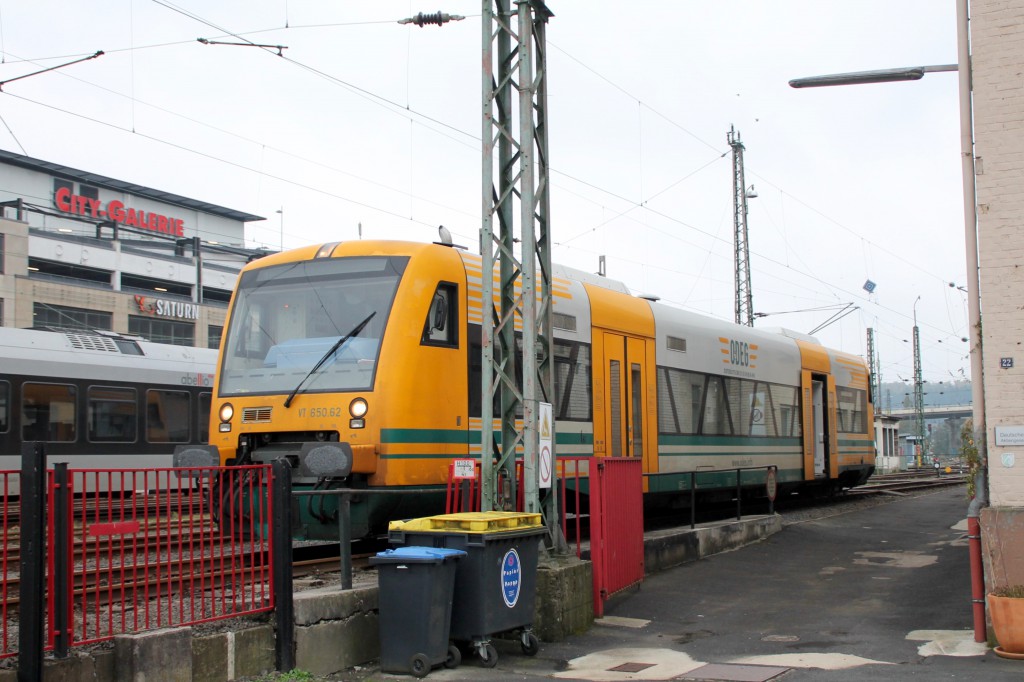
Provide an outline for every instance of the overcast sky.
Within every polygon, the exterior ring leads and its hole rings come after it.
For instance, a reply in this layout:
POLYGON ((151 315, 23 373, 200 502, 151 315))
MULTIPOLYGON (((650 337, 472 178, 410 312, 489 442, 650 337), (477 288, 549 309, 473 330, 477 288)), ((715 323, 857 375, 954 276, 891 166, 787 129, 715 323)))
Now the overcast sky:
MULTIPOLYGON (((733 319, 732 171, 727 132, 734 125, 744 141, 746 180, 759 194, 748 205, 754 311, 770 314, 756 325, 810 331, 834 313, 820 308, 851 303, 859 309, 815 335, 827 345, 865 356, 865 328, 875 327, 884 381, 913 380, 912 325, 916 297, 925 380, 937 382, 969 377, 965 293, 965 261, 956 74, 935 72, 916 82, 795 90, 786 82, 798 76, 956 62, 955 2, 934 0, 642 0, 552 0, 548 44, 552 233, 555 261, 594 272, 605 254, 608 275, 668 303, 725 319, 733 319), (871 296, 862 287, 868 278, 878 284, 871 296)), ((247 244, 287 248, 327 241, 365 237, 434 241, 439 223, 476 252, 481 214, 481 3, 462 0, 173 0, 0 0, 0 81, 104 50, 97 59, 3 85, 0 95, 0 148, 267 217, 247 227, 247 244), (421 28, 395 23, 403 17, 439 10, 467 16, 462 22, 421 28), (201 44, 196 38, 238 43, 239 37, 285 50, 201 44)))

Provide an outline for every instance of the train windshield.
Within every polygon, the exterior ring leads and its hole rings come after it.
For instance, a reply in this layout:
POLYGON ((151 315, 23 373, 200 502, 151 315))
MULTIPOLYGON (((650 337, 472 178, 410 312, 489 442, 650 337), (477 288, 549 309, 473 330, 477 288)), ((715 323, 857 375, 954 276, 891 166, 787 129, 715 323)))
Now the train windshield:
POLYGON ((220 396, 291 393, 325 355, 325 362, 302 383, 302 392, 354 391, 372 388, 383 333, 397 288, 408 259, 404 257, 353 257, 349 258, 326 258, 267 267, 246 272, 240 279, 224 343, 220 385, 220 396), (331 353, 332 347, 372 314, 369 323, 331 353))

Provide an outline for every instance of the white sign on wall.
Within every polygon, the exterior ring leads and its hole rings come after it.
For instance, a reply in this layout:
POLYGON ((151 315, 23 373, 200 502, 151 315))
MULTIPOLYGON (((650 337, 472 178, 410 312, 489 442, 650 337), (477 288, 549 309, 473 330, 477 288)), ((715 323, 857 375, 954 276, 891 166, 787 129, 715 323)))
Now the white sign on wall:
POLYGON ((1017 446, 1024 445, 1024 426, 995 426, 995 435, 996 445, 1003 446, 1017 446))

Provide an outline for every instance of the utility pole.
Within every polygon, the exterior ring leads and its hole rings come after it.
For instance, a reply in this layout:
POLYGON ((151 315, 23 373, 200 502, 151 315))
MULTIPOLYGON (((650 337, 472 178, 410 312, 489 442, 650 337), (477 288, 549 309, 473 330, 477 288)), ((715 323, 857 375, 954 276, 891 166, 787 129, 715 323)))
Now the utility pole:
POLYGON ((752 186, 748 191, 745 184, 743 158, 744 146, 741 141, 740 133, 731 126, 727 139, 732 149, 734 188, 734 260, 735 286, 735 323, 754 327, 747 219, 747 197, 753 198, 757 196, 752 186))
MULTIPOLYGON (((482 16, 483 60, 482 198, 483 216, 481 234, 483 320, 482 325, 481 433, 482 509, 513 509, 517 498, 516 451, 522 449, 525 512, 542 512, 557 549, 565 549, 557 521, 556 495, 550 490, 541 509, 538 470, 540 463, 540 412, 554 400, 552 336, 552 285, 546 109, 546 24, 552 14, 541 0, 515 1, 483 0, 482 16), (517 354, 515 326, 522 325, 522 352, 517 354), (494 266, 498 267, 498 303, 495 307, 494 266), (495 437, 494 420, 500 419, 500 441, 495 437), (514 111, 513 93, 518 94, 518 112, 514 111), (516 236, 516 209, 521 234, 516 236), (492 412, 497 397, 500 415, 492 412), (517 385, 516 376, 522 376, 521 390, 517 385)), ((550 453, 548 477, 555 478, 554 452, 550 453)), ((547 428, 554 444, 553 414, 547 428)))
POLYGON ((867 349, 869 373, 869 383, 871 388, 872 400, 878 406, 877 412, 881 412, 881 385, 880 364, 876 355, 874 332, 873 328, 867 328, 867 349))
POLYGON ((926 449, 926 445, 924 436, 925 430, 923 407, 923 388, 920 347, 919 329, 916 316, 916 306, 920 299, 919 295, 914 304, 913 311, 914 324, 913 331, 914 390, 914 407, 917 426, 917 442, 918 448, 916 461, 919 469, 922 465, 922 457, 926 449))

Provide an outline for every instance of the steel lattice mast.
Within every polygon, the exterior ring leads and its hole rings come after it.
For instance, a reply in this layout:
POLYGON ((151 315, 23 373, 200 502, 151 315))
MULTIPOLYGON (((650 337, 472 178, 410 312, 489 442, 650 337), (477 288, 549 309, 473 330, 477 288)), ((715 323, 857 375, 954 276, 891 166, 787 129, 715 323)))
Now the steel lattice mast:
MULTIPOLYGON (((551 13, 541 0, 516 2, 513 10, 510 0, 484 0, 482 15, 483 39, 482 220, 480 249, 482 258, 482 422, 481 429, 482 505, 484 509, 512 508, 516 499, 515 458, 520 447, 524 456, 524 511, 541 512, 538 486, 539 404, 554 402, 551 323, 551 257, 550 253, 546 105, 545 28, 551 13), (516 323, 521 324, 523 352, 516 358, 516 323), (494 422, 500 417, 500 440, 496 437, 494 422), (518 93, 518 108, 514 113, 513 93, 518 93), (491 276, 497 263, 498 278, 491 276), (506 484, 498 489, 499 476, 506 484), (497 401, 499 416, 493 413, 497 401), (516 365, 521 357, 521 372, 516 365), (521 374, 522 386, 516 384, 521 374)), ((547 495, 544 510, 549 528, 556 529, 555 495, 547 495)))
POLYGON ((747 207, 747 193, 744 174, 743 156, 744 148, 738 131, 731 127, 727 139, 732 149, 734 188, 734 262, 735 284, 735 323, 754 327, 749 251, 748 244, 747 207))
POLYGON ((867 350, 869 374, 869 382, 871 389, 872 396, 875 406, 875 414, 881 413, 881 384, 880 361, 876 354, 874 329, 869 327, 867 330, 867 350))

